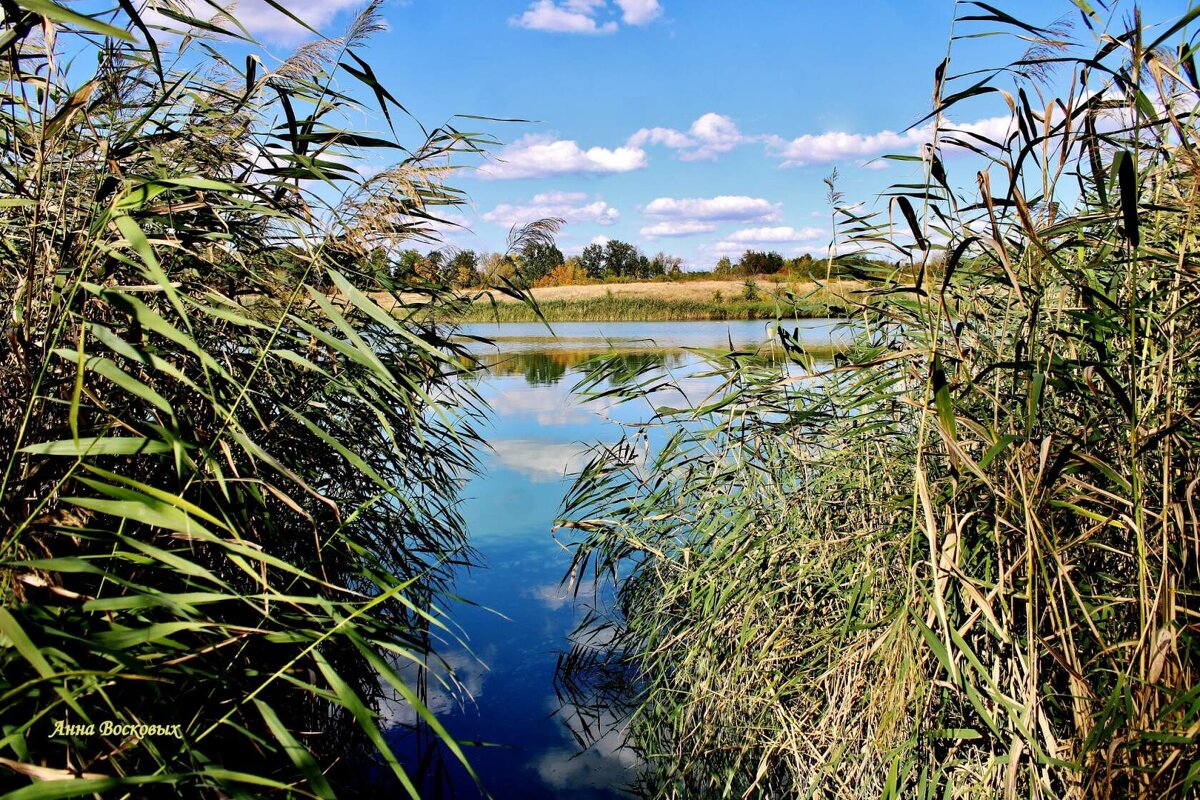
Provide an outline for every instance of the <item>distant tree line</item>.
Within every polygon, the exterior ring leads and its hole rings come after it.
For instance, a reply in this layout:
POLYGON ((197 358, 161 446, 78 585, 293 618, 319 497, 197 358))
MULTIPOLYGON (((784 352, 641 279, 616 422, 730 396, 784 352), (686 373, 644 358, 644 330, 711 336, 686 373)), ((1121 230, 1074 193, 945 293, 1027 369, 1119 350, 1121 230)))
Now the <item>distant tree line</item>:
MULTIPOLYGON (((390 253, 382 247, 373 251, 363 269, 385 285, 417 280, 465 288, 508 279, 533 286, 562 285, 635 280, 676 279, 684 275, 682 258, 661 251, 650 258, 633 244, 612 238, 603 243, 589 244, 579 255, 568 258, 552 243, 534 245, 522 255, 478 252, 471 250, 435 250, 425 253, 412 248, 390 253)), ((789 278, 802 280, 845 277, 864 278, 868 272, 895 269, 892 263, 865 258, 837 259, 815 258, 809 254, 788 258, 775 251, 746 250, 735 262, 727 255, 720 258, 711 271, 688 273, 726 277, 743 277, 759 275, 785 275, 789 278)))

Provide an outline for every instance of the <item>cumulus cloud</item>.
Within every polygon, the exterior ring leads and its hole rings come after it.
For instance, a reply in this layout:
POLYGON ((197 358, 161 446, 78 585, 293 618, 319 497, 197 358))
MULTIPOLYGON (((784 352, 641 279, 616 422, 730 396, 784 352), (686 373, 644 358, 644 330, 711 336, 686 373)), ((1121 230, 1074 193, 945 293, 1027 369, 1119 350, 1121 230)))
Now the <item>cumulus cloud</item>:
POLYGON ((591 789, 605 790, 615 786, 629 785, 634 779, 641 762, 633 751, 625 745, 627 721, 618 718, 608 709, 583 708, 569 704, 561 706, 553 697, 547 707, 559 715, 568 730, 563 732, 563 746, 546 750, 535 759, 532 765, 545 785, 555 790, 557 794, 575 794, 591 789), (588 747, 581 752, 577 744, 581 741, 589 741, 588 747))
MULTIPOLYGON (((885 130, 870 134, 863 134, 834 131, 821 134, 807 134, 788 140, 775 136, 766 138, 768 150, 782 159, 785 167, 825 164, 855 159, 870 159, 889 152, 910 153, 932 140, 933 128, 931 124, 901 132, 885 130)), ((1006 115, 965 123, 944 122, 941 132, 944 148, 951 151, 961 148, 954 140, 970 142, 978 146, 983 143, 977 139, 962 134, 974 134, 996 142, 1003 142, 1015 124, 1011 116, 1006 115)), ((885 166, 883 162, 867 162, 860 165, 877 169, 885 166)))
MULTIPOLYGON (((263 0, 242 0, 237 6, 235 15, 238 21, 252 33, 280 42, 292 43, 312 37, 310 32, 263 0)), ((362 0, 293 0, 286 5, 292 13, 312 28, 326 32, 335 17, 342 11, 362 8, 362 0)), ((201 0, 188 0, 184 4, 185 12, 200 20, 206 21, 213 20, 215 24, 228 30, 237 30, 225 18, 218 17, 214 7, 201 0)), ((185 24, 159 13, 151 3, 142 17, 149 25, 160 25, 169 29, 182 31, 185 24)))
POLYGON ((753 137, 744 136, 731 118, 710 111, 695 120, 686 133, 674 129, 658 127, 641 129, 630 137, 626 146, 641 148, 647 144, 660 145, 680 151, 680 160, 713 160, 741 144, 752 141, 753 137))
POLYGON ((485 220, 509 227, 545 218, 558 217, 569 223, 588 222, 609 226, 619 218, 619 211, 609 205, 601 198, 597 197, 589 201, 589 195, 579 192, 549 192, 535 195, 529 202, 522 204, 500 204, 490 211, 482 215, 485 220))
POLYGON ((733 242, 762 244, 812 241, 825 235, 824 231, 818 228, 808 227, 797 229, 790 226, 748 228, 736 231, 728 236, 728 240, 733 242))
POLYGON ((594 7, 605 3, 569 2, 559 5, 551 0, 537 0, 523 13, 510 19, 510 25, 533 30, 561 33, 590 34, 614 33, 618 27, 617 23, 612 21, 598 23, 594 16, 594 7))
MULTIPOLYGON (((483 695, 488 669, 481 659, 463 649, 441 653, 435 658, 428 658, 427 665, 429 674, 427 696, 424 701, 427 708, 435 714, 444 714, 478 700, 483 695)), ((380 704, 380 717, 384 727, 391 727, 400 724, 411 727, 419 718, 414 707, 381 678, 380 682, 383 693, 380 704)), ((421 666, 407 659, 396 658, 391 665, 409 686, 415 686, 420 677, 421 666)), ((490 661, 494 658, 495 650, 493 645, 482 656, 490 661)))
POLYGON ((536 586, 526 590, 525 594, 534 598, 552 612, 574 604, 577 596, 587 596, 595 592, 595 583, 592 579, 579 582, 578 586, 566 583, 555 583, 536 586))
POLYGON ((801 166, 837 162, 855 158, 867 158, 891 151, 911 151, 927 141, 928 129, 920 128, 901 133, 886 130, 871 134, 859 134, 835 131, 815 135, 807 134, 788 141, 775 139, 768 145, 783 161, 783 166, 801 166))
POLYGON ((653 200, 645 207, 644 212, 647 216, 670 220, 685 220, 711 222, 730 221, 773 221, 779 218, 779 206, 761 198, 725 195, 711 198, 688 198, 680 199, 663 197, 653 200))
POLYGON ((1004 143, 1010 133, 1016 129, 1017 125, 1011 114, 983 119, 969 123, 949 123, 943 127, 943 135, 952 139, 962 139, 969 141, 978 146, 981 142, 969 136, 965 137, 958 135, 964 133, 977 135, 998 143, 1004 143))
POLYGON ((640 228, 640 234, 648 239, 679 237, 711 232, 716 228, 715 224, 692 220, 683 220, 679 221, 666 221, 640 228))
MULTIPOLYGON (((614 13, 607 0, 536 0, 521 14, 510 18, 509 22, 511 26, 548 32, 591 35, 612 33, 618 30, 619 24, 615 19, 602 20, 600 16, 614 13)), ((628 25, 641 26, 649 23, 661 15, 662 9, 658 0, 615 0, 623 22, 628 25)))
POLYGON ((616 4, 621 8, 623 21, 627 24, 637 26, 646 25, 661 15, 662 8, 658 0, 616 0, 616 4))
POLYGON ((579 472, 589 462, 589 450, 587 446, 576 443, 556 443, 537 440, 513 439, 500 439, 492 442, 493 451, 503 465, 526 476, 533 483, 561 482, 566 476, 579 472))
POLYGON ((743 228, 730 234, 722 240, 704 248, 710 255, 736 257, 748 250, 775 250, 787 255, 798 255, 808 252, 823 251, 827 246, 827 233, 820 228, 810 227, 795 228, 791 226, 768 226, 762 227, 743 228))
POLYGON ((629 138, 627 145, 633 147, 641 147, 647 144, 662 145, 675 149, 683 149, 693 146, 693 141, 685 134, 675 129, 656 127, 641 129, 629 138))
POLYGON ((478 175, 488 179, 513 179, 536 178, 593 173, 622 173, 644 168, 648 164, 645 151, 639 148, 626 146, 611 149, 595 146, 585 150, 572 140, 556 139, 550 136, 531 134, 523 137, 500 151, 493 162, 488 163, 478 169, 478 175))

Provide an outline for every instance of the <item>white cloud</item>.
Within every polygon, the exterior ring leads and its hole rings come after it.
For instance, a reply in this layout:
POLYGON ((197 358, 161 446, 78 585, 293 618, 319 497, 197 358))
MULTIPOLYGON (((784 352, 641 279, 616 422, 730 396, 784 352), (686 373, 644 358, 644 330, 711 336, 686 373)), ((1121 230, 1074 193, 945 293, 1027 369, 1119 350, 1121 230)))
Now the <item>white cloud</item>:
POLYGON ((646 144, 664 145, 673 149, 683 149, 693 146, 693 141, 685 134, 675 129, 656 127, 641 129, 631 136, 627 142, 627 146, 640 147, 646 144))
POLYGON ((502 439, 491 442, 492 447, 501 463, 506 467, 522 474, 534 483, 560 482, 567 476, 581 471, 589 461, 589 447, 579 443, 557 443, 538 440, 510 439, 502 439))
MULTIPOLYGON (((493 661, 495 656, 495 646, 489 646, 488 651, 477 656, 465 650, 456 650, 438 654, 427 659, 427 696, 423 702, 429 710, 440 715, 476 702, 483 694, 489 670, 480 657, 493 661)), ((381 723, 386 727, 400 724, 410 726, 419 718, 414 707, 381 678, 383 693, 380 704, 381 723)), ((409 687, 416 686, 423 668, 409 659, 395 658, 391 665, 409 687)))
POLYGON ((590 173, 622 173, 644 168, 648 164, 644 149, 626 146, 610 149, 594 146, 585 150, 572 140, 555 139, 549 136, 529 134, 501 150, 494 160, 477 169, 481 178, 497 179, 539 178, 590 173))
MULTIPOLYGON (((1010 133, 1016 129, 1017 125, 1015 119, 1010 115, 1006 115, 983 119, 975 122, 959 124, 953 122, 943 125, 943 134, 955 138, 955 133, 969 133, 979 135, 996 142, 1003 144, 1010 133)), ((970 137, 965 137, 965 140, 977 145, 983 144, 970 137)))
POLYGON ((775 251, 786 257, 797 256, 807 253, 825 253, 826 244, 816 242, 785 248, 777 244, 737 242, 728 240, 722 240, 703 248, 703 252, 713 257, 727 256, 736 262, 747 250, 775 251))
POLYGON ((807 134, 788 141, 774 138, 768 146, 784 159, 783 166, 801 166, 836 162, 856 158, 862 159, 892 151, 912 151, 928 139, 928 128, 920 128, 901 133, 886 130, 868 135, 835 131, 817 135, 807 134))
POLYGON ((580 222, 590 222, 602 225, 611 225, 619 216, 619 211, 609 205, 601 198, 597 197, 589 202, 587 193, 550 192, 535 195, 527 204, 501 204, 483 215, 483 219, 508 227, 550 217, 559 217, 569 223, 580 222))
POLYGON ((662 14, 662 8, 658 0, 616 0, 617 5, 621 8, 623 20, 627 24, 639 26, 648 24, 662 14))
POLYGON ((593 237, 588 244, 604 246, 610 241, 610 238, 602 235, 600 235, 593 237))
POLYGON ((527 29, 561 33, 592 34, 602 34, 615 32, 618 27, 617 23, 610 21, 599 25, 593 15, 595 3, 579 2, 568 2, 562 6, 557 5, 551 0, 537 0, 524 13, 509 20, 510 25, 527 29))
MULTIPOLYGON (((868 160, 890 152, 910 153, 931 140, 933 135, 933 124, 900 132, 885 130, 871 134, 860 134, 837 131, 814 135, 807 134, 788 141, 777 136, 766 137, 767 149, 783 159, 783 166, 788 167, 830 163, 854 159, 860 159, 860 166, 872 169, 886 168, 886 162, 868 160)), ((939 136, 948 150, 961 149, 950 140, 957 138, 978 145, 983 144, 970 137, 963 137, 963 133, 977 134, 1002 144, 1015 125, 1012 116, 1006 115, 965 123, 943 122, 939 136)))
POLYGON ((716 228, 715 224, 691 220, 683 220, 681 221, 666 221, 640 228, 640 234, 649 239, 690 236, 695 234, 712 232, 716 228))
POLYGON ((645 207, 644 212, 647 216, 676 220, 710 221, 773 221, 779 218, 779 207, 764 199, 745 196, 732 196, 727 195, 710 198, 691 198, 679 199, 663 197, 655 199, 645 207))
POLYGON ((606 709, 584 709, 572 704, 562 705, 553 697, 548 705, 550 711, 557 714, 568 730, 562 731, 564 746, 545 750, 532 763, 544 785, 556 790, 555 795, 577 794, 590 789, 607 790, 614 786, 628 785, 633 782, 642 763, 633 750, 625 746, 628 723, 606 709), (577 744, 581 740, 589 743, 581 753, 577 744))
POLYGON ((745 251, 749 249, 746 244, 729 241, 719 241, 714 244, 709 245, 703 248, 703 252, 715 258, 723 256, 727 256, 735 260, 742 255, 745 251))
MULTIPOLYGON (((241 0, 233 14, 251 33, 281 42, 292 43, 313 37, 310 32, 263 0, 241 0)), ((288 10, 310 27, 329 34, 327 29, 335 17, 342 11, 361 8, 363 4, 360 0, 291 0, 287 5, 288 10)), ((183 4, 185 12, 200 20, 210 21, 227 30, 236 31, 236 27, 223 17, 219 17, 214 7, 201 0, 187 0, 183 4)), ((145 23, 181 31, 186 28, 185 24, 162 14, 151 4, 143 16, 145 23)))
POLYGON ((728 117, 710 112, 697 119, 690 127, 691 135, 700 142, 699 152, 690 155, 698 159, 712 157, 719 153, 726 152, 745 140, 735 123, 728 117))
POLYGON ((742 229, 729 235, 728 240, 732 242, 761 244, 772 243, 803 242, 815 240, 825 235, 824 231, 818 228, 809 227, 798 229, 788 226, 779 226, 775 227, 763 227, 742 229))
POLYGON ((577 595, 585 597, 595 592, 595 580, 585 580, 580 582, 577 588, 574 584, 560 583, 546 584, 534 587, 524 592, 527 596, 531 596, 551 611, 555 611, 567 606, 574 605, 577 595))
POLYGON ((775 250, 786 256, 797 256, 806 253, 824 252, 828 245, 828 234, 820 228, 810 227, 795 228, 791 226, 771 226, 763 227, 745 228, 730 234, 722 240, 702 248, 707 253, 717 257, 722 256, 738 257, 747 250, 775 250))
POLYGON ((641 147, 647 144, 656 144, 680 151, 680 160, 712 160, 746 142, 752 141, 753 137, 745 137, 731 118, 710 111, 700 117, 692 123, 687 133, 669 128, 643 128, 631 136, 626 145, 632 147, 641 147))
MULTIPOLYGON (((516 27, 549 32, 593 35, 614 33, 619 26, 615 20, 602 21, 598 18, 601 12, 610 10, 607 0, 536 0, 521 14, 510 18, 509 24, 516 27)), ((625 24, 639 26, 646 25, 661 15, 662 9, 658 0, 615 0, 625 24)))

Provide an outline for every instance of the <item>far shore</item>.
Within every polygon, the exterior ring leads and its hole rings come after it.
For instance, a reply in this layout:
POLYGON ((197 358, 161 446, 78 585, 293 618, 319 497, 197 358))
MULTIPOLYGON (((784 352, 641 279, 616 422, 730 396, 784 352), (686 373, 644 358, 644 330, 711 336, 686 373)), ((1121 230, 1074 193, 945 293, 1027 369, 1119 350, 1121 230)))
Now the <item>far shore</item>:
MULTIPOLYGON (((867 284, 857 281, 802 282, 777 279, 772 275, 735 280, 664 281, 539 287, 530 290, 538 310, 527 303, 494 291, 474 303, 470 311, 459 320, 463 322, 530 322, 542 319, 550 322, 595 321, 670 321, 832 317, 845 316, 862 302, 867 284)), ((420 303, 419 296, 401 296, 402 303, 420 303)), ((392 299, 385 295, 377 299, 386 306, 392 299)))

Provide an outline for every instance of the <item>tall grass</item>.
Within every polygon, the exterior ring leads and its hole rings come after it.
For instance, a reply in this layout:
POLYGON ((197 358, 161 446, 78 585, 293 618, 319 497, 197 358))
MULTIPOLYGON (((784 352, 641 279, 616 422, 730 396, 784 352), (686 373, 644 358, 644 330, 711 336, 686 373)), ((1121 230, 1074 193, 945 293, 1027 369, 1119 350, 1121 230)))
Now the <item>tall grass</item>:
POLYGON ((740 296, 716 297, 707 301, 610 295, 600 297, 571 300, 541 300, 535 305, 513 302, 474 302, 458 320, 465 322, 548 322, 737 320, 741 319, 824 318, 841 316, 849 310, 851 302, 840 297, 808 298, 786 296, 775 299, 766 298, 748 299, 740 296))
MULTIPOLYGON (((316 38, 276 65, 263 60, 232 12, 198 20, 188 4, 165 0, 151 16, 122 1, 116 11, 88 17, 49 1, 4 3, 0 124, 0 277, 6 318, 0 365, 0 783, 19 799, 80 796, 333 797, 379 781, 417 797, 418 769, 396 761, 379 716, 389 703, 409 707, 450 758, 462 753, 423 705, 420 674, 436 640, 453 638, 441 598, 453 567, 470 556, 456 504, 458 481, 473 466, 479 401, 458 375, 462 350, 439 328, 381 308, 365 294, 380 288, 357 268, 375 248, 429 233, 428 222, 462 196, 443 182, 447 160, 487 142, 443 125, 403 148, 394 135, 349 128, 365 97, 391 128, 405 112, 358 53, 383 24, 374 1, 337 38, 316 38), (366 177, 352 166, 367 157, 395 163, 366 177)), ((399 286, 455 313, 463 303, 441 286, 399 286)))
POLYGON ((1078 1, 1068 22, 1048 29, 977 2, 956 6, 955 49, 984 33, 1013 37, 1019 56, 1006 67, 953 76, 945 62, 937 69, 931 146, 923 151, 923 184, 895 186, 885 213, 840 209, 838 229, 851 243, 910 259, 909 277, 882 287, 860 315, 864 333, 849 362, 824 370, 799 353, 788 369, 731 360, 713 364, 725 384, 699 407, 658 417, 675 432, 649 463, 635 440, 597 454, 566 500, 563 525, 579 532, 575 576, 591 570, 618 583, 610 612, 588 620, 565 667, 567 689, 630 707, 629 741, 648 762, 642 792, 654 797, 1185 797, 1200 792, 1200 633, 1197 424, 1200 285, 1196 266, 1200 168, 1192 109, 1200 92, 1193 59, 1196 9, 1152 27, 1140 18, 1078 1), (999 139, 953 125, 948 114, 986 96, 1004 100, 1013 114, 1009 132, 999 139), (959 175, 964 149, 984 164, 976 174, 959 175), (933 281, 924 267, 944 260, 944 275, 933 281))
MULTIPOLYGON (((611 296, 577 300, 541 300, 535 308, 524 304, 508 303, 491 304, 484 302, 474 304, 462 318, 462 322, 536 322, 543 319, 548 322, 641 321, 677 320, 774 319, 780 314, 780 306, 774 302, 730 300, 698 301, 677 301, 649 298, 633 298, 611 296)), ((818 316, 829 316, 828 310, 823 308, 818 316)))

